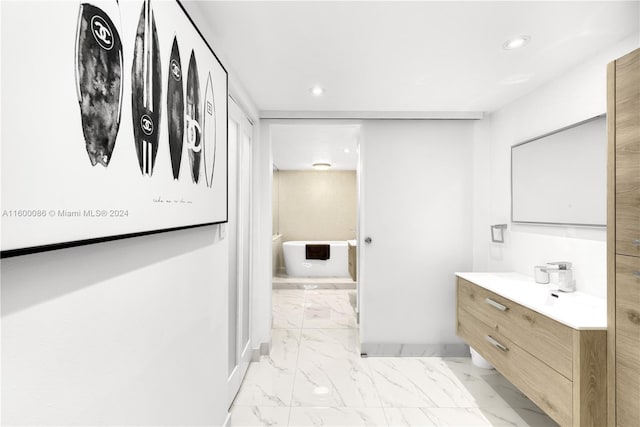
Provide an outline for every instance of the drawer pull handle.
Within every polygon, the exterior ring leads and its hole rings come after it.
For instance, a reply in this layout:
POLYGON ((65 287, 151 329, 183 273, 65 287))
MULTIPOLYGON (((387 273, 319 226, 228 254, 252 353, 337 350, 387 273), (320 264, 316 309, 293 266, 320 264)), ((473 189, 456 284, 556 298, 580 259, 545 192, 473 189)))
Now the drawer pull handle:
POLYGON ((632 245, 636 246, 640 246, 640 239, 636 239, 631 242, 632 244, 632 245))
POLYGON ((488 335, 485 337, 486 341, 487 341, 495 347, 503 352, 507 352, 510 350, 492 337, 488 335))
POLYGON ((509 308, 506 306, 495 301, 490 298, 486 298, 485 301, 488 304, 497 309, 501 311, 505 311, 509 308))

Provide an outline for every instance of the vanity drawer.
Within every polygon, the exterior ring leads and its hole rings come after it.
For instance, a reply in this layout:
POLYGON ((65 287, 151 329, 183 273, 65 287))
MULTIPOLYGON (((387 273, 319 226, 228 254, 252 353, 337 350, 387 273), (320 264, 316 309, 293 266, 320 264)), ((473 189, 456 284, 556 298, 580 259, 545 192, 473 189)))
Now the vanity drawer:
POLYGON ((463 309, 458 307, 457 334, 473 347, 509 380, 559 424, 565 426, 572 424, 572 413, 573 409, 572 396, 573 383, 501 334, 491 328, 463 309), (487 337, 495 341, 495 345, 490 343, 487 337), (503 345, 503 349, 496 347, 503 345))
POLYGON ((618 426, 631 426, 636 425, 640 419, 640 279, 640 258, 627 256, 616 256, 616 292, 615 296, 616 302, 616 352, 615 357, 617 420, 618 426))
POLYGON ((521 347, 547 364, 570 380, 573 378, 573 365, 572 361, 573 347, 573 333, 572 329, 536 312, 524 307, 461 278, 458 278, 458 305, 494 330, 499 332, 504 336, 512 340, 519 342, 521 347))

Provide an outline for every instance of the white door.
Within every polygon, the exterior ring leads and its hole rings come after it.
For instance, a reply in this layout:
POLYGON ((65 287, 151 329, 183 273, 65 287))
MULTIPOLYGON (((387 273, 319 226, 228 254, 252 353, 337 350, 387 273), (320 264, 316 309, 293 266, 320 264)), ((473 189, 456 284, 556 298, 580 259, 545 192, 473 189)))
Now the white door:
POLYGON ((250 342, 250 259, 251 175, 251 157, 252 125, 245 115, 233 100, 229 98, 229 212, 228 234, 229 240, 229 307, 228 404, 231 405, 239 389, 251 359, 250 342))
POLYGON ((432 355, 445 355, 458 350, 461 343, 455 330, 455 293, 454 272, 472 269, 472 169, 470 141, 473 137, 472 123, 461 121, 389 121, 368 121, 363 127, 360 149, 359 273, 358 277, 360 325, 362 351, 370 355, 380 351, 380 344, 419 344, 432 355))

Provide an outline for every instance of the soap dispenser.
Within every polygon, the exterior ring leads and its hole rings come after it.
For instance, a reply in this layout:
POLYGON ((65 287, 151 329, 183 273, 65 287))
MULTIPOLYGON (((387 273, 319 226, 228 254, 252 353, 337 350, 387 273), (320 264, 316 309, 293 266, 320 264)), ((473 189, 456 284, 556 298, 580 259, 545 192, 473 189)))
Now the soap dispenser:
POLYGON ((547 264, 547 272, 551 274, 557 273, 557 280, 558 290, 564 292, 572 292, 576 291, 576 286, 575 281, 572 276, 572 264, 569 262, 551 262, 547 264))

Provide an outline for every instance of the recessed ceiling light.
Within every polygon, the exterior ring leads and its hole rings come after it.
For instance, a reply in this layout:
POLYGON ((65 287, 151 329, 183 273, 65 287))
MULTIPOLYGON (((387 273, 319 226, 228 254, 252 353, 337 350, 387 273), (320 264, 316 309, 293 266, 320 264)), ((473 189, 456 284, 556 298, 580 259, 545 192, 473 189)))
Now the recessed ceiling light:
POLYGON ((507 40, 503 45, 503 49, 508 50, 512 50, 520 48, 524 46, 530 42, 531 38, 531 36, 527 35, 520 35, 507 40))
POLYGON ((513 85, 523 83, 528 81, 532 78, 533 74, 514 74, 509 76, 498 83, 505 85, 513 85))
POLYGON ((313 168, 317 170, 328 170, 331 166, 331 164, 326 162, 318 162, 320 163, 316 163, 312 164, 313 168))
POLYGON ((432 83, 434 79, 432 75, 430 74, 424 74, 419 77, 415 80, 415 84, 418 86, 427 86, 432 83))
POLYGON ((323 95, 324 91, 324 88, 320 86, 316 85, 311 88, 310 91, 314 96, 319 96, 323 95))
POLYGON ((350 152, 349 148, 345 148, 344 151, 344 153, 350 153, 350 152))
POLYGON ((314 387, 313 393, 317 395, 325 395, 330 393, 330 389, 327 387, 323 386, 319 386, 315 388, 314 387))

